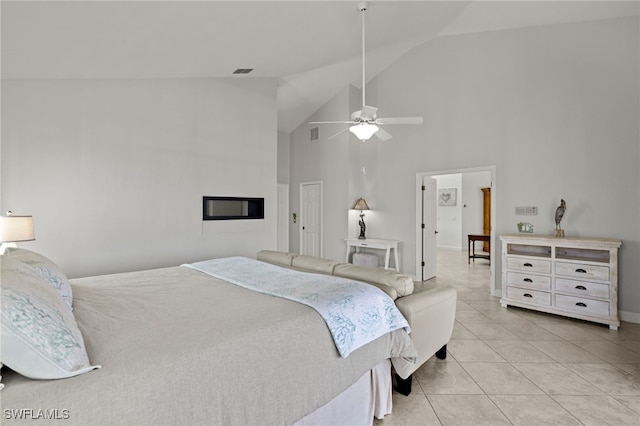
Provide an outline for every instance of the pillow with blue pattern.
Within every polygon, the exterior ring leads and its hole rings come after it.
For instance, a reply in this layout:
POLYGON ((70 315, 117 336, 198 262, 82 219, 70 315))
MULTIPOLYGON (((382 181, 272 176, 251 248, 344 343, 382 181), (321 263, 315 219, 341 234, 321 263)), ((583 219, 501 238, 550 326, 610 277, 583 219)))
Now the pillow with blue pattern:
POLYGON ((13 259, 26 264, 30 267, 39 275, 47 281, 57 291, 68 306, 72 310, 72 302, 73 298, 71 285, 68 279, 62 270, 52 261, 46 257, 38 253, 22 248, 7 248, 5 252, 5 256, 9 256, 13 259))
POLYGON ((2 279, 2 285, 0 289, 0 361, 13 370, 22 375, 34 379, 56 379, 70 377, 85 373, 99 367, 90 364, 82 335, 72 312, 56 291, 32 267, 3 254, 0 258, 0 275, 2 279))

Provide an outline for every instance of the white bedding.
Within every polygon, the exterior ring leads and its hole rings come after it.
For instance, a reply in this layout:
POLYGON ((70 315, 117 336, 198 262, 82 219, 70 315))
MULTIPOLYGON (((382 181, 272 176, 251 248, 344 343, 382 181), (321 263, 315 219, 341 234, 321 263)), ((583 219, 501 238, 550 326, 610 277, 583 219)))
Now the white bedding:
POLYGON ((304 272, 283 268, 257 260, 244 257, 228 257, 183 265, 189 267, 248 289, 302 303, 315 309, 324 319, 330 331, 338 351, 342 357, 346 357, 352 352, 386 333, 402 328, 410 332, 409 324, 396 307, 392 299, 381 290, 374 286, 360 282, 329 275, 304 272))
MULTIPOLYGON (((64 425, 120 424, 153 425, 176 424, 292 424, 324 405, 348 388, 383 359, 416 356, 415 350, 406 332, 401 329, 384 335, 351 353, 348 358, 340 358, 326 325, 314 310, 305 305, 247 290, 188 268, 174 267, 155 270, 71 280, 74 297, 74 315, 83 335, 90 360, 103 368, 69 379, 44 381, 30 380, 3 368, 2 410, 57 410, 67 416, 64 425)), ((3 424, 29 424, 24 421, 4 416, 3 424)), ((46 424, 46 420, 35 420, 36 425, 46 424)))

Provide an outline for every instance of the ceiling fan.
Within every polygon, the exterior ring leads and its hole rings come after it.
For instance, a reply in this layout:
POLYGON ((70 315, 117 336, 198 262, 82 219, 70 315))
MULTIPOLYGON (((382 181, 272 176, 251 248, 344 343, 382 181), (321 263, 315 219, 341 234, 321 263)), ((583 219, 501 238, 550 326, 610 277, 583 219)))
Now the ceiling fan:
POLYGON ((308 124, 351 124, 351 126, 329 137, 328 141, 349 130, 360 140, 365 141, 369 139, 374 135, 383 141, 389 139, 393 136, 379 126, 386 125, 411 124, 423 124, 423 117, 407 117, 377 118, 377 112, 378 108, 366 105, 365 97, 365 12, 368 6, 368 2, 360 2, 357 6, 362 15, 362 106, 361 110, 356 111, 351 114, 350 120, 344 121, 311 122, 308 124))

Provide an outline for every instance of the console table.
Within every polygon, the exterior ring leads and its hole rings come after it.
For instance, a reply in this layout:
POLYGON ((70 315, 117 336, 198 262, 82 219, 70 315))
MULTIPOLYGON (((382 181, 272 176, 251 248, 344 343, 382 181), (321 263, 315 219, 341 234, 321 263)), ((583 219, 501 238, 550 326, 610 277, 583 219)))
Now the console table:
POLYGON ((385 258, 385 269, 389 269, 390 252, 393 248, 395 270, 399 272, 399 260, 397 248, 400 241, 396 240, 376 239, 346 239, 345 241, 347 246, 346 257, 346 261, 348 264, 351 251, 351 247, 355 247, 355 252, 359 252, 361 248, 377 249, 386 251, 385 258))
POLYGON ((481 241, 486 242, 490 245, 490 235, 482 234, 468 234, 468 255, 469 253, 468 260, 468 264, 473 258, 475 263, 475 258, 481 258, 485 259, 490 260, 490 254, 475 254, 475 241, 481 241))

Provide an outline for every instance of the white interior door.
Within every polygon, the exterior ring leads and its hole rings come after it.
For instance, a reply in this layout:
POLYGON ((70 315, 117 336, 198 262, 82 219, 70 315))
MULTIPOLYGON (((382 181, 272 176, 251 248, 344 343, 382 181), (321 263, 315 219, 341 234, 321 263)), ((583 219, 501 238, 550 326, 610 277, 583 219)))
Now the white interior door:
POLYGON ((300 184, 300 221, 300 254, 314 256, 322 256, 322 182, 311 182, 300 184))
POLYGON ((289 184, 278 184, 277 191, 277 250, 288 252, 289 250, 289 217, 290 213, 289 202, 289 184))
POLYGON ((422 183, 422 274, 421 281, 430 279, 436 276, 437 262, 436 263, 437 249, 437 185, 437 180, 431 177, 425 176, 422 183))

